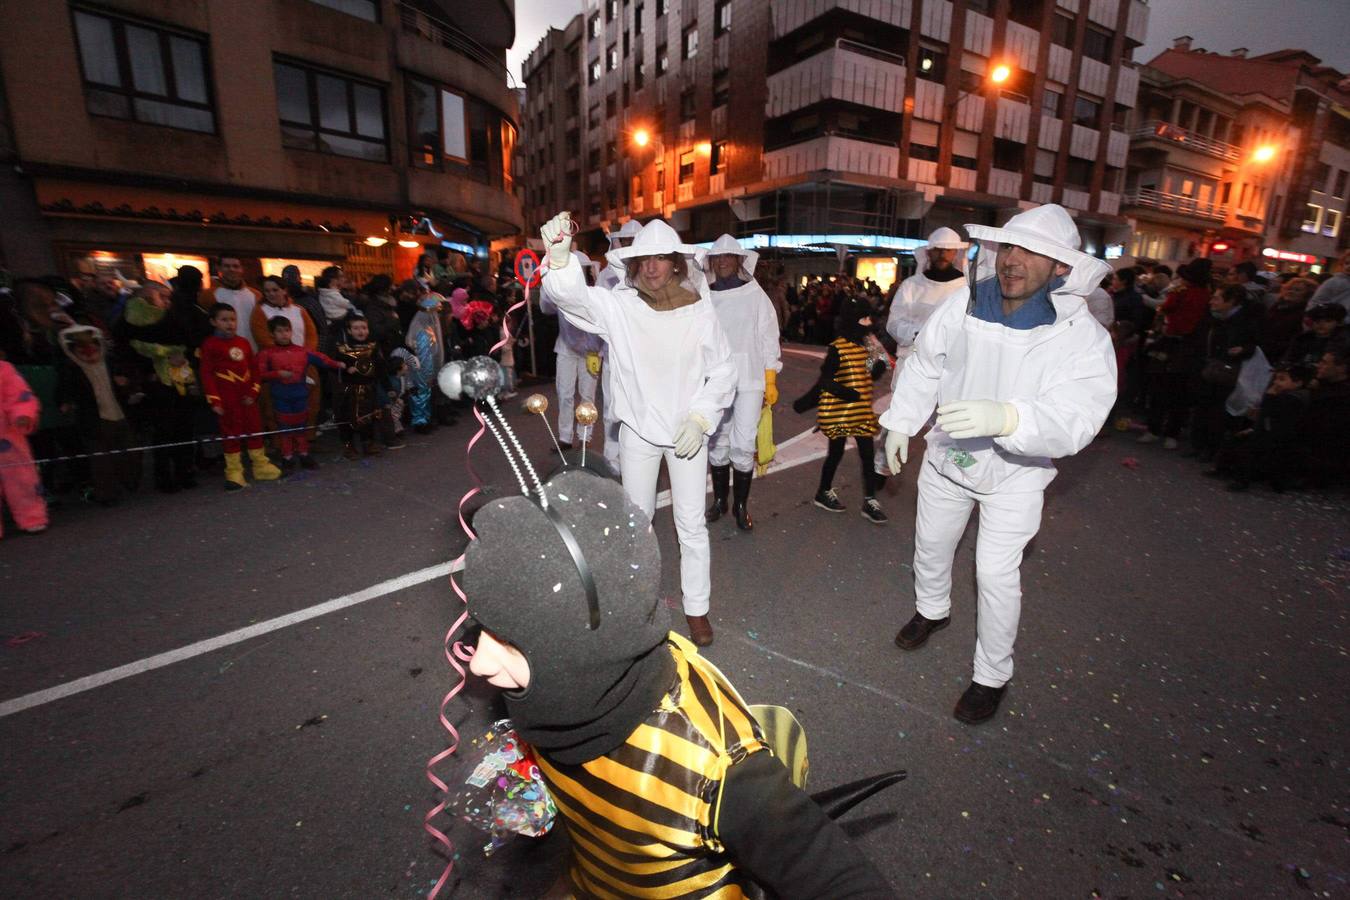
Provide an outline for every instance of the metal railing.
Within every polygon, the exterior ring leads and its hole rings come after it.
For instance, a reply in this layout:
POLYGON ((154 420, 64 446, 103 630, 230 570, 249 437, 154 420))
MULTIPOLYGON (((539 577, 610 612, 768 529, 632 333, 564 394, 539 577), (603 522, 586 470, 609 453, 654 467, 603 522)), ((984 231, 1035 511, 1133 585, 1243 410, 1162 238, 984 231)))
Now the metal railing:
POLYGON ((864 56, 903 67, 907 64, 904 56, 880 49, 874 46, 842 38, 838 38, 834 44, 834 48, 846 50, 864 56))
POLYGON ((1127 192, 1122 200, 1125 205, 1138 206, 1186 215, 1222 220, 1227 218, 1227 208, 1219 204, 1200 201, 1192 197, 1161 192, 1154 189, 1145 188, 1127 192))
POLYGON ((520 87, 504 63, 497 55, 450 23, 431 15, 422 9, 401 0, 398 5, 402 29, 408 33, 416 35, 450 49, 491 72, 502 77, 507 86, 514 89, 520 87))
POLYGON ((1149 120, 1136 128, 1131 137, 1138 139, 1150 139, 1170 142, 1229 161, 1238 161, 1241 157, 1241 150, 1238 146, 1208 137, 1179 125, 1158 120, 1149 120))

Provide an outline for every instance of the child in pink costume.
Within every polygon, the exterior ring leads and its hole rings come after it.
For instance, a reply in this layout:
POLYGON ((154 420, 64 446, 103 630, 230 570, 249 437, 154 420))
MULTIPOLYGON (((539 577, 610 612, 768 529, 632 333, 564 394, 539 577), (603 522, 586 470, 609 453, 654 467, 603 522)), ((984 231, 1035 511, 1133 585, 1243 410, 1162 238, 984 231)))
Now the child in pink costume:
POLYGON ((39 402, 27 383, 11 363, 0 360, 0 491, 1 505, 8 505, 11 514, 19 528, 26 533, 35 534, 46 530, 48 523, 48 514, 37 469, 32 457, 27 438, 34 430, 39 417, 39 402))

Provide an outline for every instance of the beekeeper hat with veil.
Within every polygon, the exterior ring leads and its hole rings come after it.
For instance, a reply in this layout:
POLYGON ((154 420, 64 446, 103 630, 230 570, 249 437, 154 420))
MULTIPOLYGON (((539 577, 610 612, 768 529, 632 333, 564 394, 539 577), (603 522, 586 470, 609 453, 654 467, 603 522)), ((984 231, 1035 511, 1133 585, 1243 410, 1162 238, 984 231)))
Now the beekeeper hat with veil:
POLYGON ((676 282, 702 298, 708 298, 709 292, 704 270, 707 250, 683 242, 677 232, 662 219, 653 219, 643 226, 630 246, 610 250, 606 255, 608 264, 624 274, 623 285, 636 288, 637 264, 643 258, 655 256, 669 256, 676 264, 672 277, 676 282))
POLYGON ((968 224, 966 229, 978 248, 968 276, 972 283, 972 299, 979 291, 980 285, 998 277, 1001 265, 1009 269, 1004 275, 1016 276, 1018 267, 1016 257, 1009 257, 1014 246, 1048 258, 1069 268, 1065 272, 1057 266, 1052 270, 1048 285, 1050 297, 1057 309, 1075 297, 1079 303, 1112 271, 1109 264, 1080 250, 1082 243, 1077 226, 1064 208, 1055 204, 1047 204, 1019 213, 1001 227, 968 224))
MULTIPOLYGON (((757 252, 743 248, 737 240, 729 234, 722 234, 707 251, 707 257, 719 255, 735 255, 741 257, 739 276, 747 282, 753 279, 759 256, 757 252)), ((708 265, 708 277, 713 280, 716 276, 708 265)))
POLYGON ((926 251, 950 249, 957 250, 953 264, 955 268, 964 272, 966 268, 967 257, 965 251, 970 247, 970 243, 962 240, 958 232, 951 228, 943 226, 936 229, 930 234, 926 243, 918 247, 913 251, 921 271, 927 268, 930 262, 926 251))

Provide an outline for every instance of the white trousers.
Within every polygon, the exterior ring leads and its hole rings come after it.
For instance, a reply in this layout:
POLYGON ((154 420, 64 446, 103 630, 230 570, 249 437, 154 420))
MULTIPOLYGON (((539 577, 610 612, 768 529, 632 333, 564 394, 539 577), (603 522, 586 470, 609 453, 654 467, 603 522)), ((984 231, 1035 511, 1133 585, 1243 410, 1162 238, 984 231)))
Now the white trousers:
POLYGON ((572 443, 574 439, 576 395, 580 394, 582 401, 595 402, 597 379, 586 370, 586 357, 562 350, 556 354, 556 385, 558 405, 558 440, 564 443, 572 443))
POLYGON ((758 429, 764 394, 762 390, 738 390, 732 405, 725 412, 709 443, 709 462, 713 465, 724 466, 729 462, 740 472, 752 472, 757 444, 758 429))
POLYGON ((622 483, 629 498, 644 511, 650 520, 655 511, 658 477, 663 458, 671 485, 672 507, 680 548, 680 571, 684 613, 690 616, 707 615, 710 603, 710 544, 706 525, 704 505, 707 473, 707 453, 705 445, 692 459, 677 458, 673 447, 663 447, 649 443, 624 424, 620 429, 622 483))
POLYGON ((984 494, 974 493, 941 475, 934 467, 922 462, 918 483, 914 562, 916 610, 927 619, 943 619, 950 614, 954 554, 974 506, 979 504, 979 526, 976 546, 977 630, 973 681, 998 688, 1011 679, 1013 672, 1012 654, 1019 623, 1021 604, 1020 566, 1026 544, 1039 532, 1043 501, 1043 491, 984 494))

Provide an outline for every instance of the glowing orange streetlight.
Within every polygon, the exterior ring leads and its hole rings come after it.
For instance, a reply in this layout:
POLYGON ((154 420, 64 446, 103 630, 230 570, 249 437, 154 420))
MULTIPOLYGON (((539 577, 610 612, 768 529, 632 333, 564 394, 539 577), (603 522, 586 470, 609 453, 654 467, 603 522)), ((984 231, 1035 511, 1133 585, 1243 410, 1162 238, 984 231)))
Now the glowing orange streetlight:
POLYGON ((996 84, 1002 84, 1010 79, 1012 72, 1011 67, 1005 64, 1000 64, 995 66, 990 74, 990 80, 996 84))
POLYGON ((635 145, 639 147, 646 147, 650 141, 650 133, 645 129, 640 128, 634 132, 632 138, 635 145))
POLYGON ((708 156, 711 155, 712 147, 711 142, 707 141, 704 141, 697 144, 695 148, 700 155, 708 156))
POLYGON ((1255 150, 1252 157, 1255 162, 1262 163, 1271 161, 1275 156, 1277 152, 1277 148, 1272 145, 1262 145, 1255 150))

